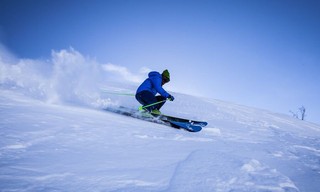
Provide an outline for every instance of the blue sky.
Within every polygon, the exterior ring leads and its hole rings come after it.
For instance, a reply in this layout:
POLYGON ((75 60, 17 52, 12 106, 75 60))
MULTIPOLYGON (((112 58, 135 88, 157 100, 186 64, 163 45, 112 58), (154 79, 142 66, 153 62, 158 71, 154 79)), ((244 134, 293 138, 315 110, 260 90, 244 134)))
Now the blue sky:
POLYGON ((228 0, 224 1, 184 0, 81 0, 77 1, 65 0, 57 0, 53 1, 45 0, 0 0, 0 42, 16 55, 21 58, 49 58, 52 50, 58 50, 72 47, 84 55, 92 57, 101 63, 111 63, 123 66, 135 74, 143 67, 161 71, 168 68, 171 73, 172 80, 168 86, 170 90, 208 97, 266 109, 280 113, 289 114, 289 110, 295 111, 303 104, 307 110, 307 120, 320 123, 320 19, 320 1, 272 0, 228 0))

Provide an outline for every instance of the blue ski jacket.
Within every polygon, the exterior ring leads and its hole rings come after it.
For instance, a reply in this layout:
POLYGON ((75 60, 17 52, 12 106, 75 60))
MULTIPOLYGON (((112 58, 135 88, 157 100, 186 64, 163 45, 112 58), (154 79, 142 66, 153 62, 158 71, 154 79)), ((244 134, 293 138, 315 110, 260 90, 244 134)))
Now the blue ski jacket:
POLYGON ((168 98, 170 94, 165 91, 162 87, 162 77, 160 73, 155 71, 153 71, 148 74, 148 78, 139 86, 136 92, 137 93, 141 92, 142 91, 148 91, 155 95, 158 93, 162 96, 166 98, 168 98))

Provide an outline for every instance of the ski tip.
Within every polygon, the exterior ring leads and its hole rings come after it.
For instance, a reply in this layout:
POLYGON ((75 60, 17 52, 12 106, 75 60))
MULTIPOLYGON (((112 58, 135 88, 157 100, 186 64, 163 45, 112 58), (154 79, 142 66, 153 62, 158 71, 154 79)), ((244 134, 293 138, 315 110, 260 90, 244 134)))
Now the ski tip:
POLYGON ((189 132, 198 132, 202 130, 202 127, 200 126, 193 126, 192 129, 188 129, 189 132))
POLYGON ((199 126, 204 127, 208 125, 208 123, 207 122, 203 122, 199 124, 201 125, 199 126))
POLYGON ((181 128, 187 131, 192 132, 198 132, 202 130, 202 127, 197 125, 192 125, 189 123, 179 122, 173 121, 169 121, 172 127, 181 128))

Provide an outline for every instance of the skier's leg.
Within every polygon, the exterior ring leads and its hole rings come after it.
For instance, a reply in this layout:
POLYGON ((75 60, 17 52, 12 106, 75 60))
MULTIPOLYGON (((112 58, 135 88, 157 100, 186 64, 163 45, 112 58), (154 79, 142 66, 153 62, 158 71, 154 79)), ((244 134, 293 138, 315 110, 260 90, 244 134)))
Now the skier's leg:
MULTIPOLYGON (((147 105, 157 102, 157 99, 156 98, 151 92, 147 91, 143 91, 141 92, 137 94, 136 93, 136 98, 141 104, 145 106, 146 105, 147 105)), ((157 107, 155 106, 152 106, 145 108, 150 112, 157 107)))
POLYGON ((160 110, 161 107, 165 104, 166 100, 166 98, 162 96, 158 95, 160 96, 157 96, 155 97, 158 103, 159 101, 163 101, 165 102, 160 103, 156 105, 156 109, 160 110))
POLYGON ((135 97, 138 102, 143 105, 146 105, 146 103, 143 97, 142 92, 140 92, 136 94, 135 97))

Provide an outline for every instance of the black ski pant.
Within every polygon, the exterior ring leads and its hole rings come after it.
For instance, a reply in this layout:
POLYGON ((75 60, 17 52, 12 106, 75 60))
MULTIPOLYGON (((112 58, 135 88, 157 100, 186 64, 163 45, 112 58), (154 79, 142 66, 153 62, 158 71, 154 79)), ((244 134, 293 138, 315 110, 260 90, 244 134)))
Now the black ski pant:
POLYGON ((166 98, 162 96, 158 95, 159 96, 155 96, 149 91, 141 91, 135 95, 136 99, 140 103, 144 106, 152 104, 161 101, 165 101, 160 103, 159 103, 146 108, 149 112, 150 112, 155 109, 160 110, 160 109, 164 104, 166 100, 166 98))

